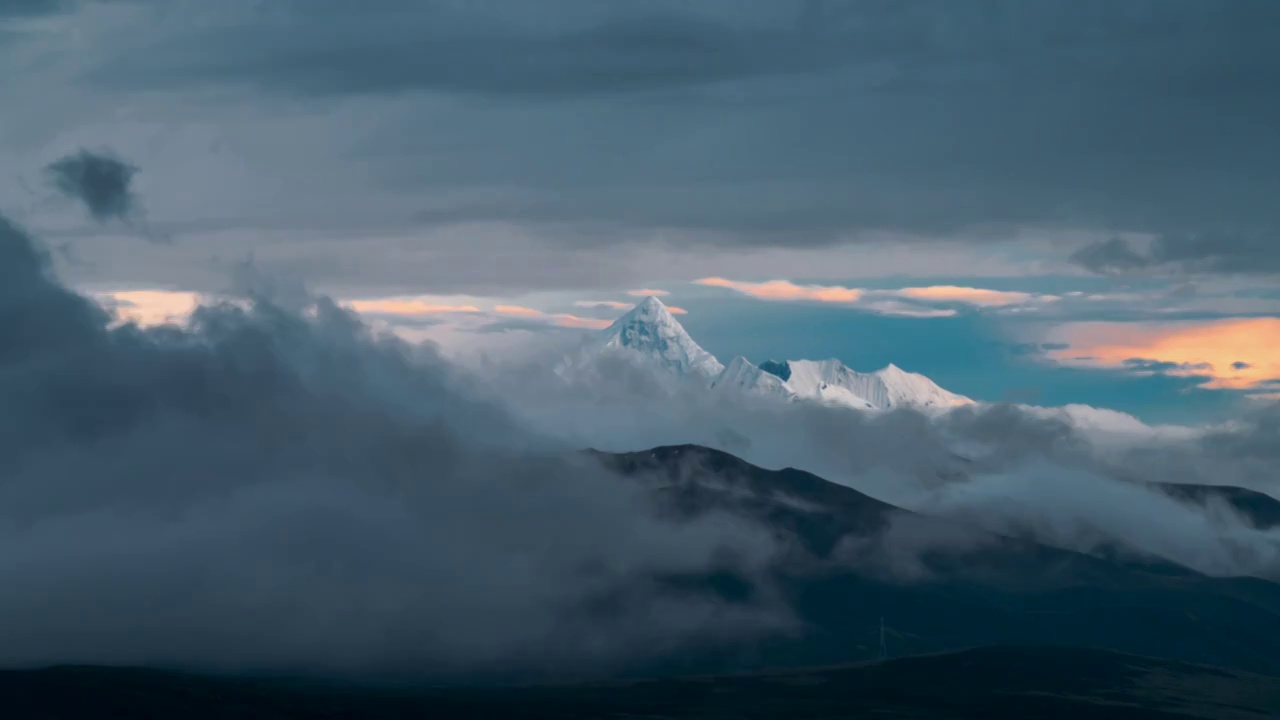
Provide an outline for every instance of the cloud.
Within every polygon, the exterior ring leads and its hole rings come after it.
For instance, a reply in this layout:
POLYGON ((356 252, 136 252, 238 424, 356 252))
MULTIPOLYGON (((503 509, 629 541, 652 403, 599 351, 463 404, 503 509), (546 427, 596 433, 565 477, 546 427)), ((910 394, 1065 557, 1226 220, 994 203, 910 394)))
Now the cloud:
POLYGON ((513 315, 518 317, 547 322, 559 327, 587 329, 602 329, 609 326, 612 322, 611 320, 595 318, 586 318, 566 313, 549 313, 539 310, 522 306, 499 305, 493 310, 499 315, 513 315))
POLYGON ((613 322, 606 319, 586 318, 575 316, 570 314, 558 313, 550 316, 559 324, 566 327, 590 329, 602 329, 607 327, 613 322))
MULTIPOLYGON (((1069 0, 1054 0, 987 13, 947 1, 862 4, 857 8, 797 0, 753 5, 656 1, 643 7, 547 0, 537 14, 495 2, 427 4, 390 0, 373 12, 328 3, 224 1, 194 17, 146 1, 75 4, 37 33, 16 22, 4 47, 4 104, 31 110, 7 121, 0 159, 13 168, 30 168, 99 137, 144 171, 134 179, 154 228, 183 236, 184 248, 173 253, 125 251, 98 227, 68 229, 54 212, 25 219, 56 243, 73 233, 96 236, 74 248, 86 265, 65 271, 69 280, 102 285, 175 286, 209 293, 223 276, 208 260, 255 248, 266 266, 348 294, 434 292, 494 296, 502 292, 572 288, 583 293, 715 274, 731 278, 848 278, 900 272, 926 278, 1053 272, 1082 238, 1231 234, 1264 238, 1276 224, 1280 145, 1261 118, 1273 117, 1274 10, 1263 4, 1175 2, 1084 10, 1069 0), (529 68, 497 68, 489 60, 528 47, 529 68), (581 37, 618 37, 632 38, 597 50, 581 37), (706 73, 708 57, 748 72, 706 73)), ((21 190, 0 184, 0 206, 28 202, 21 190)), ((1242 268, 1266 269, 1263 245, 1242 268)))
POLYGON ((838 286, 800 285, 784 280, 775 280, 763 282, 750 282, 734 281, 719 277, 706 277, 694 281, 701 285, 731 289, 758 299, 790 301, 809 301, 829 303, 852 304, 856 303, 865 295, 863 290, 838 286))
POLYGON ((1192 363, 1180 363, 1139 358, 1130 358, 1123 361, 1123 366, 1140 373, 1175 373, 1195 375, 1204 371, 1212 370, 1212 365, 1206 362, 1192 363))
POLYGON ((694 282, 701 285, 731 289, 757 299, 780 301, 802 301, 839 304, 874 313, 893 316, 930 318, 955 316, 959 313, 953 308, 930 307, 929 305, 964 305, 978 308, 1003 307, 1056 300, 1054 296, 949 285, 910 287, 898 289, 871 289, 853 288, 836 285, 800 284, 785 280, 758 282, 735 281, 720 277, 704 277, 694 282), (902 298, 915 302, 901 302, 891 298, 902 298))
MULTIPOLYGON (((34 102, 57 81, 69 91, 45 102, 51 111, 22 134, 65 134, 84 124, 85 109, 139 99, 186 127, 225 127, 219 150, 235 162, 268 164, 291 176, 271 208, 296 223, 315 217, 316 193, 368 218, 409 217, 417 210, 433 225, 495 220, 541 228, 564 243, 595 247, 666 238, 679 247, 827 247, 848 242, 928 238, 982 245, 1024 232, 1087 232, 1092 236, 1271 237, 1280 224, 1275 204, 1279 142, 1267 131, 1278 106, 1271 89, 1279 67, 1271 52, 1279 10, 1268 2, 1203 3, 1189 0, 1083 9, 1069 0, 1009 4, 992 11, 940 0, 841 4, 796 0, 765 4, 653 2, 641 9, 568 0, 541 2, 539 13, 491 2, 433 5, 391 0, 372 13, 335 3, 279 2, 269 14, 249 0, 228 0, 193 20, 152 3, 109 3, 65 17, 66 31, 29 37, 23 58, 55 57, 30 69, 19 90, 34 102), (214 95, 226 104, 202 103, 197 120, 180 100, 214 95), (528 59, 516 67, 491 62, 504 53, 528 59), (417 132, 425 112, 433 116, 433 133, 417 132), (338 173, 355 156, 364 172, 338 173), (573 129, 590 127, 590 144, 573 129)), ((1240 240, 1241 251, 1205 267, 1277 268, 1261 242, 1240 240)), ((272 174, 255 171, 240 217, 252 216, 272 174)))
POLYGON ((405 297, 401 298, 390 298, 355 300, 348 301, 347 305, 357 312, 364 313, 398 316, 399 315, 410 316, 431 315, 449 313, 479 313, 483 310, 473 305, 444 304, 418 298, 405 297))
POLYGON ((649 296, 664 297, 670 294, 667 290, 655 289, 641 288, 627 291, 628 295, 639 297, 645 297, 649 296))
POLYGON ((0 3, 0 19, 8 17, 32 17, 55 13, 69 8, 74 3, 67 0, 5 0, 0 3))
MULTIPOLYGON (((615 301, 575 301, 574 305, 578 307, 591 308, 605 308, 617 310, 629 310, 635 307, 634 303, 621 302, 615 301)), ((667 305, 667 310, 673 314, 678 315, 689 314, 686 309, 675 306, 667 305)))
POLYGON ((1117 547, 1134 556, 1173 559, 1209 574, 1231 574, 1246 566, 1255 574, 1276 577, 1267 566, 1280 560, 1280 542, 1264 533, 1257 533, 1223 504, 1199 505, 1188 503, 1142 484, 1119 482, 1097 473, 1034 462, 1015 473, 1000 473, 942 487, 922 501, 922 507, 932 513, 972 523, 1006 535, 1035 537, 1046 544, 1100 554, 1117 547))
POLYGON ((859 308, 882 315, 902 317, 931 318, 953 317, 959 313, 953 309, 920 307, 894 301, 873 301, 860 305, 859 308))
POLYGON ((1050 350, 1045 357, 1063 363, 1106 368, 1132 368, 1181 376, 1207 378, 1201 386, 1208 388, 1245 389, 1256 388, 1280 376, 1280 318, 1259 317, 1255 318, 1233 318, 1162 323, 1079 322, 1062 324, 1049 332, 1050 337, 1069 346, 1065 349, 1050 350))
POLYGON ((196 293, 180 291, 148 290, 129 290, 97 294, 96 298, 120 319, 145 326, 185 322, 203 301, 202 296, 196 293))
POLYGON ((542 311, 530 308, 520 306, 504 305, 499 305, 494 308, 494 312, 501 314, 515 315, 525 317, 540 317, 544 315, 542 311))
POLYGON ((1175 234, 1162 235, 1144 243, 1117 238, 1100 241, 1082 247, 1070 257, 1073 262, 1091 271, 1107 274, 1120 274, 1148 271, 1167 271, 1189 273, 1271 274, 1280 271, 1280 250, 1274 240, 1275 229, 1262 232, 1175 234))
POLYGON ((966 304, 984 307, 995 307, 1027 303, 1034 300, 1043 300, 1047 297, 1024 292, 1005 291, 968 287, 944 285, 940 286, 908 287, 893 292, 902 297, 929 302, 966 304))
POLYGON ((1060 351, 1069 349, 1070 345, 1060 342, 1049 342, 1045 343, 1035 342, 1030 343, 1015 343, 1011 345, 1009 349, 1012 354, 1021 356, 1024 355, 1041 355, 1048 351, 1060 351))
MULTIPOLYGON (((519 305, 497 304, 487 310, 475 304, 451 302, 444 298, 429 296, 402 296, 398 297, 357 299, 342 302, 343 306, 371 319, 383 321, 393 328, 405 323, 415 328, 441 323, 446 316, 517 317, 529 321, 518 326, 523 329, 536 329, 547 324, 565 328, 602 329, 613 322, 607 319, 582 317, 567 313, 553 313, 519 305)), ((158 290, 136 290, 101 293, 98 299, 121 317, 145 325, 174 321, 185 321, 200 303, 202 296, 196 293, 158 290)), ((508 321, 484 324, 491 331, 515 328, 508 321)), ((673 312, 686 312, 677 308, 673 312)))
POLYGON ((894 288, 854 287, 832 284, 803 284, 787 280, 745 282, 714 275, 694 281, 705 286, 725 288, 760 300, 825 303, 840 305, 855 310, 889 316, 931 318, 969 316, 978 313, 1009 317, 1020 316, 1046 322, 1062 322, 1080 319, 1117 321, 1166 320, 1272 314, 1280 310, 1280 302, 1259 289, 1227 278, 1171 285, 1163 282, 1098 290, 1069 290, 1050 293, 1031 290, 1003 290, 963 285, 925 285, 894 288))
POLYGON ((1151 265, 1151 258, 1135 249, 1129 241, 1119 238, 1110 238, 1088 244, 1073 253, 1070 259, 1075 263, 1095 272, 1104 273, 1121 273, 1143 268, 1151 265))
POLYGON ((575 301, 574 305, 578 307, 591 308, 605 308, 621 310, 627 310, 635 306, 633 303, 614 301, 575 301))
POLYGON ((82 149, 77 153, 65 156, 49 164, 45 169, 54 188, 67 197, 82 203, 93 219, 101 223, 113 219, 128 223, 138 214, 137 199, 130 188, 138 168, 108 154, 99 154, 82 149))
POLYGON ((452 673, 605 668, 729 637, 775 632, 788 626, 788 613, 763 599, 744 604, 664 589, 663 577, 721 569, 754 577, 774 552, 771 540, 753 527, 720 515, 686 523, 658 517, 635 486, 526 427, 492 399, 482 382, 443 361, 431 347, 412 347, 362 325, 356 316, 323 298, 305 298, 297 312, 262 295, 198 308, 185 326, 117 325, 97 302, 64 289, 50 274, 49 257, 22 230, 0 217, 0 395, 21 423, 0 423, 0 614, 14 621, 0 625, 0 666, 94 663, 230 670, 363 673, 385 670, 452 673), (600 614, 600 601, 624 598, 600 614))
POLYGON ((354 13, 335 4, 318 8, 303 2, 285 2, 281 14, 261 18, 261 24, 245 39, 245 55, 238 64, 227 51, 245 11, 238 3, 226 14, 239 22, 204 28, 192 39, 202 50, 186 53, 171 40, 154 48, 175 62, 168 68, 148 68, 137 53, 124 53, 101 76, 119 82, 166 86, 183 79, 259 85, 275 92, 324 96, 424 90, 476 95, 531 97, 565 97, 628 94, 772 74, 789 67, 800 70, 818 62, 814 52, 794 47, 780 32, 729 26, 696 13, 667 12, 662 3, 643 12, 598 12, 583 3, 558 2, 548 7, 543 23, 531 23, 530 13, 504 5, 482 4, 471 13, 460 7, 437 6, 424 13, 417 4, 394 0, 373 13, 354 13), (332 59, 316 54, 323 35, 345 24, 349 33, 340 44, 330 45, 332 59), (493 52, 518 52, 529 61, 519 67, 491 64, 493 52), (466 43, 453 33, 468 30, 466 43), (297 34, 288 34, 288 26, 297 23, 297 34))

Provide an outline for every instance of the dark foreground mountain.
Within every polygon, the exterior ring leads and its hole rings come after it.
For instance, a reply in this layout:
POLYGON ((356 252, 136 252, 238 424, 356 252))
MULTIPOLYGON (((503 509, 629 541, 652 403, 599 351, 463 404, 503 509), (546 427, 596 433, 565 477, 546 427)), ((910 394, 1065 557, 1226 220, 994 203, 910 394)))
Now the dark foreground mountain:
MULTIPOLYGON (((76 667, 0 672, 0 718, 375 718, 516 716, 526 718, 803 718, 836 717, 929 718, 1263 718, 1280 716, 1280 585, 1257 578, 1213 578, 1170 563, 1119 554, 1095 557, 984 531, 954 521, 914 514, 800 470, 765 470, 727 454, 693 445, 623 454, 592 453, 605 465, 648 489, 661 511, 680 518, 719 512, 767 528, 782 551, 763 571, 736 570, 731 562, 720 573, 658 578, 662 592, 696 595, 723 603, 784 608, 795 620, 793 631, 728 637, 714 644, 684 647, 591 677, 611 677, 611 683, 568 684, 564 676, 451 677, 448 686, 426 686, 417 681, 371 686, 308 680, 216 677, 145 670, 76 667), (512 687, 512 681, 533 679, 542 685, 512 687)), ((1252 496, 1215 496, 1266 510, 1266 503, 1252 496)))
POLYGON ((544 718, 878 718, 1018 720, 1041 718, 1116 720, 1176 720, 1180 719, 1259 720, 1280 714, 1280 678, 1095 650, 1060 648, 994 647, 948 654, 905 658, 874 664, 743 675, 529 688, 418 688, 321 684, 297 681, 232 679, 141 670, 70 667, 0 673, 0 705, 7 720, 183 719, 299 720, 313 718, 359 718, 363 719, 513 717, 537 720, 544 718))
POLYGON ((1266 494, 1241 487, 1188 484, 1165 484, 1160 486, 1163 491, 1176 498, 1203 504, 1207 502, 1222 502, 1257 528, 1263 529, 1280 527, 1280 501, 1266 494))
MULTIPOLYGON (((766 525, 788 552, 771 574, 772 587, 803 624, 798 634, 705 654, 687 654, 660 669, 665 672, 718 671, 763 665, 796 666, 871 660, 881 654, 880 621, 886 626, 884 651, 893 657, 1012 643, 1095 648, 1280 674, 1280 585, 1259 578, 1213 578, 1161 560, 1120 555, 1096 557, 984 531, 947 520, 914 514, 797 469, 766 470, 719 451, 696 446, 675 446, 634 453, 598 455, 607 465, 650 486, 666 511, 688 515, 725 511, 766 525)), ((763 591, 746 578, 720 577, 706 580, 706 589, 730 603, 763 591)))

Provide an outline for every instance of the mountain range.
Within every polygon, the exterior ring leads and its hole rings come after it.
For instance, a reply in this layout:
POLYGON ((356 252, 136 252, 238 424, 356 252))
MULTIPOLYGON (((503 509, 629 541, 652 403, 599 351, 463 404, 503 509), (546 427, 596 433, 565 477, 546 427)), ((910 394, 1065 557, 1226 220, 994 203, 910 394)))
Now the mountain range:
MULTIPOLYGON (((891 364, 869 373, 853 370, 837 359, 766 360, 757 364, 742 356, 733 357, 727 365, 700 346, 658 297, 648 297, 603 330, 594 331, 555 365, 555 373, 570 383, 602 378, 607 362, 623 362, 658 380, 672 380, 680 393, 699 387, 710 393, 777 403, 811 403, 877 413, 904 408, 935 415, 966 407, 978 407, 989 404, 943 388, 928 377, 891 364)), ((1187 439, 1198 436, 1205 428, 1170 425, 1150 425, 1124 412, 1081 404, 1048 407, 1017 404, 1019 410, 1040 420, 1061 422, 1100 445, 1150 438, 1187 439)))
POLYGON ((975 403, 970 398, 945 390, 923 375, 906 371, 892 364, 871 373, 857 372, 836 359, 769 361, 756 365, 744 357, 734 357, 727 366, 697 344, 659 298, 649 296, 606 328, 591 337, 559 366, 562 375, 582 371, 603 356, 621 358, 675 377, 702 383, 712 390, 734 392, 781 401, 809 401, 873 411, 907 407, 925 410, 943 410, 975 403))

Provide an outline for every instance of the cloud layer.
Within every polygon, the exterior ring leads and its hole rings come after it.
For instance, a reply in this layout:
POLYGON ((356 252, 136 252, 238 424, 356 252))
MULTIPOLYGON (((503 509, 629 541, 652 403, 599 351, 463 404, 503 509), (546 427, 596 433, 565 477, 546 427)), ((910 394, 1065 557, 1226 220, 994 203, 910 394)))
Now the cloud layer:
MULTIPOLYGON (((30 3, 64 13, 6 22, 4 105, 31 109, 8 125, 0 155, 8 165, 34 170, 98 137, 147 170, 148 211, 156 228, 199 238, 185 253, 225 252, 235 235, 253 237, 262 257, 309 269, 311 278, 379 286, 430 281, 436 291, 483 293, 496 286, 619 287, 651 279, 688 280, 701 275, 842 277, 778 268, 777 250, 813 252, 808 268, 830 268, 849 242, 915 255, 934 274, 1044 264, 1059 268, 1080 245, 1117 236, 1123 240, 1076 256, 1088 267, 1274 273, 1280 143, 1274 138, 1277 6, 1269 2, 996 2, 982 8, 938 0, 846 4, 807 0, 761 3, 652 1, 642 9, 572 0, 547 0, 536 13, 514 2, 429 3, 392 0, 371 11, 330 3, 226 1, 209 8, 196 3, 30 3), (901 245, 949 242, 960 263, 901 245), (646 260, 680 277, 633 269, 646 260), (526 58, 518 67, 492 63, 507 54, 526 58), (1013 238, 1037 240, 1034 250, 1006 245, 1013 238), (1156 237, 1154 249, 1125 244, 1156 237), (747 268, 726 270, 730 256, 747 268)), ((173 279, 150 254, 148 276, 108 279, 145 283, 173 279)), ((66 219, 46 212, 37 224, 67 232, 66 219)))
POLYGON ((94 301, 66 290, 48 275, 48 258, 17 226, 0 220, 0 399, 19 423, 0 424, 0 584, 0 614, 15 620, 0 628, 0 665, 71 662, 352 672, 396 669, 447 673, 615 666, 686 643, 779 629, 787 624, 785 610, 664 592, 661 576, 726 566, 757 568, 772 552, 770 539, 726 517, 678 525, 657 518, 635 488, 566 448, 524 429, 478 386, 432 352, 373 332, 326 299, 279 291, 197 309, 187 327, 119 325, 94 301), (627 601, 603 616, 590 607, 625 584, 627 601))
POLYGON ((720 277, 706 277, 694 281, 699 285, 731 289, 757 299, 775 301, 802 301, 842 305, 872 313, 905 317, 949 317, 957 314, 955 306, 974 308, 999 308, 1036 305, 1059 300, 1058 296, 1016 291, 1008 291, 952 285, 940 285, 909 287, 894 289, 864 289, 835 285, 799 284, 786 280, 773 280, 761 282, 735 281, 720 277))
POLYGON ((1202 387, 1215 388, 1263 390, 1280 385, 1280 318, 1256 317, 1161 323, 1121 323, 1089 322, 1067 323, 1050 332, 1052 340, 1066 345, 1048 352, 1048 357, 1060 362, 1099 367, 1126 368, 1141 372, 1154 372, 1205 378, 1202 387))
POLYGON ((1274 227, 1261 231, 1161 235, 1144 243, 1118 238, 1096 241, 1077 250, 1070 258, 1073 262, 1094 272, 1120 275, 1132 273, 1168 272, 1185 273, 1272 274, 1280 271, 1280 254, 1277 250, 1274 227))

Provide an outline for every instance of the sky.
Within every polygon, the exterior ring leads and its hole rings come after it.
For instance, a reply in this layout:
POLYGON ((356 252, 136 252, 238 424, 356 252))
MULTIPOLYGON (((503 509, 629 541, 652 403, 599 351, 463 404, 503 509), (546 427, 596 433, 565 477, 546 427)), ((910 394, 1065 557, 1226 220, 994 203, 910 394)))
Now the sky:
POLYGON ((646 3, 337 0, 0 0, 0 107, 0 159, 0 211, 52 248, 58 276, 125 316, 153 323, 186 314, 199 298, 233 291, 246 269, 326 294, 410 338, 434 340, 453 350, 494 352, 601 327, 646 293, 660 293, 697 341, 722 358, 838 358, 863 371, 892 362, 975 399, 1113 407, 1156 423, 1225 418, 1280 396, 1280 204, 1280 60, 1273 51, 1280 6, 1270 0, 1016 1, 652 0, 646 3))
MULTIPOLYGON (((774 571, 804 571, 772 531, 728 512, 683 520, 655 511, 650 494, 583 454, 689 443, 724 449, 764 468, 797 467, 911 510, 1084 553, 1127 551, 1215 576, 1276 577, 1280 538, 1217 500, 1176 501, 1151 482, 1222 484, 1276 494, 1280 448, 1280 272, 1278 4, 1270 0, 866 0, 860 1, 600 0, 0 0, 0 409, 0 618, 0 667, 96 663, 215 669, 367 673, 406 667, 449 673, 613 671, 696 647, 783 636, 799 628, 774 571), (715 390, 700 376, 659 377, 606 352, 566 374, 562 350, 649 297, 657 297, 721 361, 836 357, 863 371, 893 363, 986 404, 879 412, 715 390), (660 578, 741 575, 757 590, 743 603, 666 588, 660 578), (1036 408, 1077 403, 1123 410, 1147 422, 1101 410, 1036 408)), ((963 542, 875 531, 887 551, 969 553, 963 542)), ((671 477, 700 469, 696 452, 671 477)))

